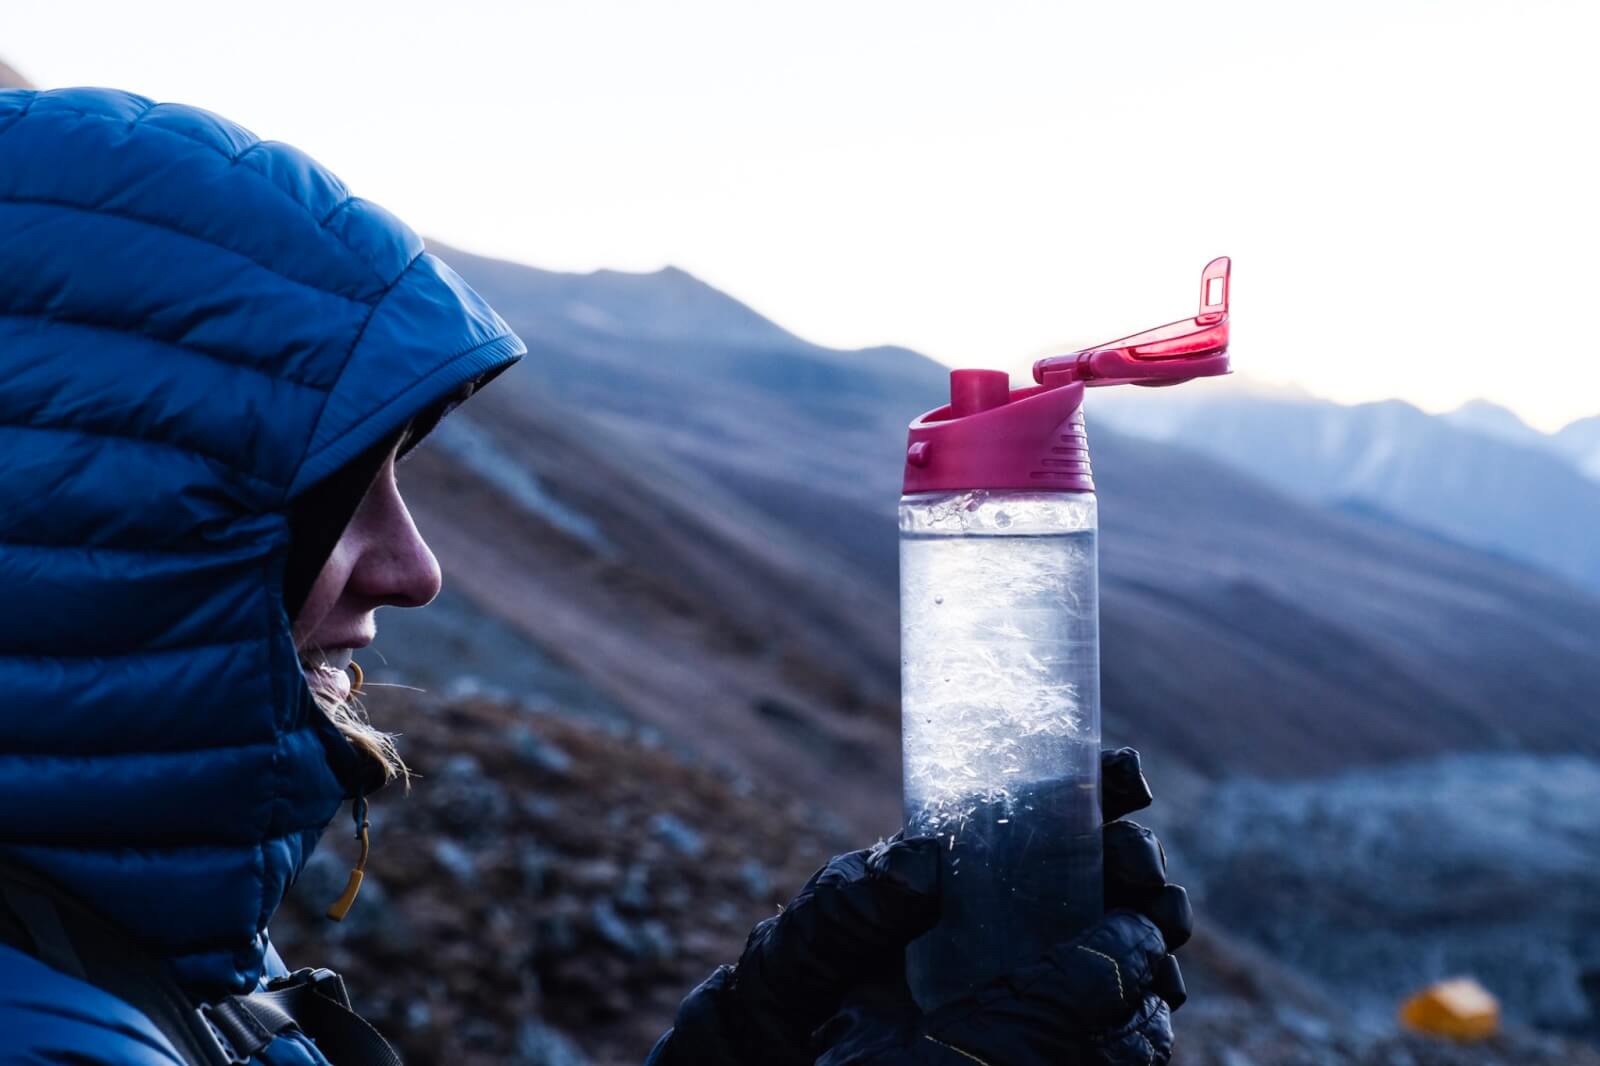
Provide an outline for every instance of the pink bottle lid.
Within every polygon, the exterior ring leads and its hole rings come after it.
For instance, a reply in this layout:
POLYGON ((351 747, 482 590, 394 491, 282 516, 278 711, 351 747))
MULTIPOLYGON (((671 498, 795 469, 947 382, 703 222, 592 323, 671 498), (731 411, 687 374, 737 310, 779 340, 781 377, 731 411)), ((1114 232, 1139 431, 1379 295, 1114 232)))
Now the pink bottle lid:
POLYGON ((1094 491, 1081 407, 1085 387, 1125 384, 1165 386, 1228 373, 1230 259, 1222 256, 1208 263, 1202 274, 1200 306, 1197 315, 1090 348, 1038 360, 1032 370, 1037 385, 1013 390, 1004 371, 979 369, 951 370, 951 403, 921 415, 910 424, 904 483, 905 494, 981 489, 1087 492, 1094 491))

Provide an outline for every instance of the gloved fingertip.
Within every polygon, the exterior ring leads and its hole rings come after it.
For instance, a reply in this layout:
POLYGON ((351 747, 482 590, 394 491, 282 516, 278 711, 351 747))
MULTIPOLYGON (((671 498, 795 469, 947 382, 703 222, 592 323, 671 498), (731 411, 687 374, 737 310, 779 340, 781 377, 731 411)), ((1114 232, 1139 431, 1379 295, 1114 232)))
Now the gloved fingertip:
POLYGON ((1105 879, 1107 898, 1138 901, 1161 888, 1166 882, 1166 866, 1164 852, 1154 832, 1137 823, 1120 819, 1105 825, 1102 830, 1105 879))
POLYGON ((1187 991, 1178 961, 1170 952, 1157 964, 1151 983, 1151 990, 1168 1004, 1171 1011, 1177 1011, 1187 1000, 1187 991))
POLYGON ((1169 952, 1178 950, 1192 938, 1194 924, 1194 917, 1191 903, 1183 886, 1169 883, 1142 909, 1161 931, 1169 952))
POLYGON ((892 885, 910 895, 935 899, 938 893, 941 852, 940 840, 933 837, 914 837, 895 840, 873 849, 867 863, 869 878, 892 885))
POLYGON ((1111 821, 1147 807, 1153 803, 1153 796, 1143 774, 1139 752, 1130 747, 1102 751, 1101 768, 1102 818, 1111 821))
POLYGON ((1140 944, 1160 938, 1165 952, 1164 942, 1159 928, 1150 917, 1138 910, 1130 908, 1117 908, 1106 912, 1095 926, 1090 927, 1091 935, 1095 929, 1106 929, 1130 944, 1140 944))

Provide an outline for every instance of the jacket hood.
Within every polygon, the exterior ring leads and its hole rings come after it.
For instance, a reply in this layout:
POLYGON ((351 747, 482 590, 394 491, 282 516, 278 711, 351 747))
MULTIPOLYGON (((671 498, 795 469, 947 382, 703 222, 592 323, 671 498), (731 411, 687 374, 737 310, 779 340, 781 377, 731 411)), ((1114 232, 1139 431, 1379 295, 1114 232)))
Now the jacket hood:
POLYGON ((315 706, 300 669, 282 596, 292 500, 471 381, 497 374, 527 350, 506 324, 407 227, 291 146, 263 140, 207 111, 102 88, 0 91, 0 642, 0 853, 47 873, 168 958, 182 982, 198 993, 251 988, 261 975, 268 922, 328 822, 359 780, 361 760, 315 706))

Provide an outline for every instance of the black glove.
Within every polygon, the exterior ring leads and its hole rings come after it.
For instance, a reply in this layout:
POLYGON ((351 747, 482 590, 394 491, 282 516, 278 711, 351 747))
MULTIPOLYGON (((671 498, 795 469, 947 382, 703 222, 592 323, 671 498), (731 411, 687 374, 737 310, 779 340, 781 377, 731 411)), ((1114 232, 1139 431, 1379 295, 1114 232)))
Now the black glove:
POLYGON ((1101 757, 1107 918, 1038 962, 983 988, 977 995, 922 1017, 904 984, 904 946, 932 925, 938 916, 939 843, 929 838, 902 839, 838 857, 817 873, 782 912, 754 927, 737 967, 720 967, 681 1004, 675 1027, 655 1049, 650 1066, 726 1066, 872 1063, 877 1066, 991 1061, 997 1066, 1028 1066, 1032 1063, 1166 1063, 1171 1048, 1170 1011, 1185 999, 1177 962, 1167 953, 1187 941, 1193 923, 1184 889, 1165 880, 1165 858, 1153 833, 1119 818, 1152 802, 1135 750, 1119 749, 1101 757))
POLYGON ((1165 1066, 1174 1046, 1169 1012, 1185 998, 1181 976, 1158 927, 1145 916, 1129 911, 1114 911, 1081 936, 1054 948, 1043 958, 985 986, 972 996, 943 1007, 924 1017, 894 1006, 896 998, 879 994, 863 1000, 847 994, 845 1007, 816 1034, 814 1046, 822 1050, 817 1066, 970 1066, 974 1061, 999 1066, 1165 1066))
POLYGON ((790 1066, 811 1066, 810 1034, 839 1009, 843 993, 867 974, 883 979, 896 959, 903 966, 904 946, 932 925, 938 915, 938 893, 893 876, 903 860, 933 841, 917 840, 884 845, 839 856, 817 872, 781 912, 753 927, 737 966, 721 966, 682 1002, 673 1028, 649 1060, 650 1066, 790 1066))

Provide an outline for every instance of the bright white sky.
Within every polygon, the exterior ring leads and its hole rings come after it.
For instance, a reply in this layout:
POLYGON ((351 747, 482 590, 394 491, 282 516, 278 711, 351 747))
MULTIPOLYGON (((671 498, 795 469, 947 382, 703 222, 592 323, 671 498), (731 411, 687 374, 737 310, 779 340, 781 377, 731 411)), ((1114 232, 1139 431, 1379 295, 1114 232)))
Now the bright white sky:
POLYGON ((902 343, 949 363, 1024 370, 1035 354, 1108 339, 1192 312, 1201 265, 1217 253, 1234 256, 1235 366, 1343 401, 1400 396, 1436 411, 1480 395, 1508 404, 1541 429, 1600 412, 1600 343, 1594 326, 1600 282, 1600 177, 1595 130, 1600 93, 1600 5, 1574 0, 1354 0, 1322 5, 1264 2, 980 3, 973 0, 809 0, 781 5, 740 0, 468 2, 46 3, 0 0, 0 56, 40 85, 107 84, 219 111, 265 137, 294 142, 425 234, 471 250, 562 270, 686 268, 811 340, 842 347, 902 343))

